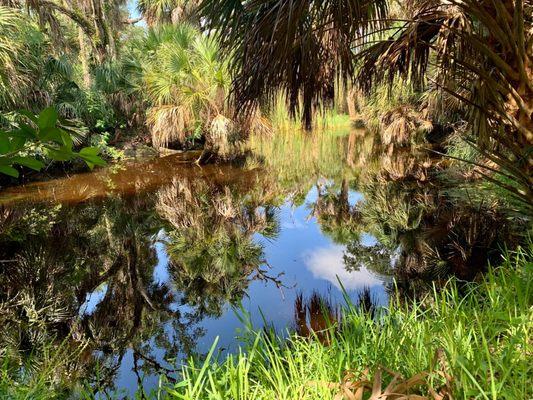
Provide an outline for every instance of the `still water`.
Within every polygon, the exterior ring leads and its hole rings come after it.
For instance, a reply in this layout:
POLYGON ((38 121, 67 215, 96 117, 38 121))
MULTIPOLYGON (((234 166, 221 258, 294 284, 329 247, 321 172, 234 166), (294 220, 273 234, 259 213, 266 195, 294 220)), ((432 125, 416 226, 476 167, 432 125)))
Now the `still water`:
POLYGON ((372 248, 378 241, 369 233, 355 229, 358 205, 363 199, 355 184, 364 160, 354 158, 354 148, 363 140, 361 132, 331 132, 307 136, 303 134, 281 135, 275 140, 251 140, 251 153, 237 165, 210 165, 201 168, 192 162, 196 154, 179 154, 143 161, 125 162, 99 171, 6 189, 0 193, 0 353, 26 363, 47 359, 50 348, 59 348, 69 359, 68 368, 72 383, 85 378, 104 395, 114 393, 133 394, 140 384, 149 390, 157 386, 161 373, 171 380, 186 356, 207 354, 217 336, 220 354, 237 350, 246 317, 254 327, 272 326, 282 335, 295 326, 294 307, 296 296, 318 293, 335 304, 344 303, 343 289, 354 301, 362 290, 369 289, 376 303, 385 303, 391 278, 379 267, 358 261, 353 249, 372 248))

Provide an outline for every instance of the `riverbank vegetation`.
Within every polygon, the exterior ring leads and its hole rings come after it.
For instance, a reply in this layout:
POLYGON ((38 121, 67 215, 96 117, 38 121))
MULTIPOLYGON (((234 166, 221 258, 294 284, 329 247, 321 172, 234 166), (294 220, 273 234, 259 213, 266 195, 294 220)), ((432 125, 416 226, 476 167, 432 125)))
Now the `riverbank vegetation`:
POLYGON ((266 331, 248 332, 248 344, 240 353, 219 360, 213 349, 203 364, 194 362, 183 368, 183 380, 166 391, 167 398, 195 399, 234 398, 238 399, 367 398, 371 394, 387 400, 400 397, 423 399, 469 398, 492 399, 514 399, 529 398, 533 393, 529 384, 531 348, 532 249, 527 248, 508 255, 500 267, 492 269, 477 283, 465 284, 455 280, 449 281, 444 289, 430 294, 420 302, 412 302, 397 298, 392 300, 389 308, 380 310, 374 315, 350 302, 344 307, 341 321, 332 320, 327 332, 327 342, 312 338, 293 336, 288 340, 279 338, 275 333, 266 331))
MULTIPOLYGON (((507 254, 497 268, 492 268, 479 281, 472 283, 451 279, 440 291, 435 289, 421 300, 413 301, 394 296, 388 307, 371 310, 349 300, 342 308, 339 319, 330 318, 321 331, 310 331, 309 337, 291 333, 288 339, 269 329, 254 331, 243 314, 246 330, 242 337, 243 347, 237 353, 227 356, 218 355, 216 343, 203 361, 191 360, 182 370, 177 383, 171 383, 163 379, 157 390, 137 395, 168 399, 204 399, 233 398, 237 399, 366 398, 372 393, 390 399, 400 396, 416 399, 476 398, 485 399, 522 399, 531 397, 531 327, 533 248, 529 246, 507 254)), ((40 374, 15 375, 7 358, 3 364, 0 379, 0 390, 14 398, 61 398, 64 393, 55 390, 47 368, 58 368, 72 361, 50 348, 50 354, 39 368, 40 374)), ((90 397, 91 388, 78 388, 78 395, 90 397)))
MULTIPOLYGON (((72 4, 62 5, 55 2, 38 2, 27 7, 17 1, 3 6, 0 15, 3 32, 0 108, 4 128, 18 128, 21 122, 17 114, 23 108, 37 114, 49 105, 56 108, 60 116, 84 132, 80 145, 97 144, 105 155, 119 157, 123 153, 105 150, 110 144, 122 146, 142 142, 156 147, 187 148, 203 146, 202 163, 231 158, 242 150, 240 144, 248 135, 287 125, 288 117, 300 119, 309 130, 328 108, 361 117, 365 125, 380 132, 383 143, 413 143, 420 137, 441 143, 455 137, 456 148, 472 147, 474 156, 464 160, 476 166, 471 173, 502 188, 529 213, 531 201, 531 92, 530 2, 510 0, 503 5, 472 2, 432 3, 413 1, 402 5, 381 0, 358 6, 347 4, 333 6, 304 1, 277 5, 266 2, 253 6, 245 2, 190 1, 162 3, 139 2, 140 18, 128 18, 125 3, 72 4), (142 19, 148 26, 136 26, 142 19), (503 27, 493 32, 492 25, 503 27)), ((464 158, 466 152, 449 152, 450 157, 464 158)))

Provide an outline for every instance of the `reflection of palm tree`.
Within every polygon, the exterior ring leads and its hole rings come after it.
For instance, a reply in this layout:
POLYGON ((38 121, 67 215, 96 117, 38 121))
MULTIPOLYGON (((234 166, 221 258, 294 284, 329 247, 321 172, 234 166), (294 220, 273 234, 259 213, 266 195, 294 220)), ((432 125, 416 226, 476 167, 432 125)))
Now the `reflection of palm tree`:
POLYGON ((383 277, 390 276, 392 272, 392 264, 393 254, 385 247, 380 244, 366 246, 361 244, 359 240, 355 240, 347 244, 343 258, 346 269, 351 272, 358 271, 363 267, 372 272, 378 276, 383 277))
POLYGON ((371 256, 377 261, 371 264, 381 270, 386 267, 386 258, 379 254, 397 254, 394 270, 397 276, 438 278, 455 273, 463 278, 470 278, 485 267, 493 252, 503 240, 509 240, 509 222, 489 204, 476 205, 470 201, 463 201, 452 197, 439 189, 446 185, 442 182, 438 182, 440 168, 439 161, 432 160, 422 153, 407 153, 401 150, 397 150, 380 157, 380 162, 375 164, 362 177, 360 186, 365 198, 361 211, 363 229, 377 238, 381 246, 366 247, 352 243, 350 251, 358 256, 348 256, 348 260, 351 265, 359 265, 371 256), (493 229, 498 225, 502 229, 493 229))
POLYGON ((193 229, 186 232, 173 232, 170 236, 169 252, 172 258, 171 272, 174 283, 183 291, 184 300, 188 304, 198 308, 200 312, 215 316, 219 316, 224 305, 228 303, 234 304, 243 298, 249 282, 249 275, 263 264, 261 245, 254 244, 249 236, 247 236, 238 229, 224 228, 217 229, 212 233, 199 236, 193 229))
POLYGON ((318 200, 312 206, 312 215, 317 218, 322 231, 333 239, 337 243, 345 244, 359 234, 357 227, 360 220, 360 214, 357 208, 350 205, 349 200, 349 185, 348 180, 344 178, 341 182, 339 188, 333 184, 327 184, 323 186, 317 185, 318 200))
POLYGON ((249 275, 260 267, 264 262, 261 246, 252 242, 252 233, 261 233, 274 238, 279 230, 274 207, 267 204, 261 206, 261 199, 256 199, 253 193, 236 192, 229 186, 210 185, 196 180, 180 180, 158 193, 158 210, 171 224, 171 229, 168 233, 169 241, 168 248, 171 259, 171 272, 174 282, 184 293, 184 298, 186 302, 211 315, 219 315, 225 303, 234 303, 243 297, 249 281, 249 275))
MULTIPOLYGON (((184 320, 179 312, 170 307, 174 300, 169 286, 154 284, 152 276, 156 261, 149 234, 159 227, 157 220, 145 207, 151 203, 148 197, 148 202, 137 199, 126 201, 118 199, 99 205, 91 204, 62 209, 52 218, 34 218, 33 223, 41 223, 42 227, 34 227, 33 231, 13 228, 15 232, 26 232, 22 237, 1 236, 0 259, 5 259, 8 253, 14 259, 0 276, 0 311, 2 354, 8 353, 15 363, 30 357, 32 365, 41 365, 50 346, 66 341, 69 347, 86 346, 82 356, 57 371, 56 376, 77 374, 82 379, 95 376, 94 371, 98 363, 103 381, 97 385, 112 387, 113 378, 127 349, 134 348, 150 358, 149 349, 143 349, 142 343, 154 336, 168 358, 175 357, 179 350, 192 351, 196 337, 201 332, 188 327, 189 322, 195 323, 194 311, 184 320), (86 309, 86 297, 99 288, 105 288, 105 295, 91 310, 86 309), (169 320, 175 331, 173 342, 163 337, 161 326, 169 320), (187 349, 180 348, 179 343, 187 344, 187 349), (60 247, 68 252, 56 251, 60 247)), ((35 208, 25 210, 31 215, 47 215, 35 208)), ((26 223, 22 217, 20 223, 26 223)))
POLYGON ((323 344, 329 344, 332 332, 331 328, 340 321, 341 317, 340 308, 333 304, 331 300, 315 291, 306 300, 301 293, 297 295, 294 304, 294 316, 297 334, 304 337, 312 337, 314 334, 323 344))

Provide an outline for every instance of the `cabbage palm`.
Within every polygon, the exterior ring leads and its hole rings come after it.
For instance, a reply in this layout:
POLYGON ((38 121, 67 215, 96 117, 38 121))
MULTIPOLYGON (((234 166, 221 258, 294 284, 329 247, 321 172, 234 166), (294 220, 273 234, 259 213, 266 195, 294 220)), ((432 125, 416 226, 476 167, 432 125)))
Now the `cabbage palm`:
POLYGON ((352 0, 330 1, 296 0, 204 0, 199 11, 206 18, 206 29, 216 31, 223 47, 234 56, 233 67, 237 71, 233 87, 238 109, 248 112, 254 109, 260 101, 273 102, 280 91, 284 91, 293 116, 302 108, 302 118, 307 129, 311 129, 313 112, 320 101, 333 101, 335 97, 334 81, 336 77, 348 78, 354 75, 352 44, 354 38, 363 34, 371 27, 377 29, 383 24, 378 21, 385 16, 387 5, 386 0, 352 0))
POLYGON ((507 189, 509 193, 531 209, 533 201, 533 160, 531 153, 533 146, 533 68, 533 21, 531 17, 533 2, 529 0, 494 0, 482 2, 474 0, 426 1, 411 1, 413 15, 405 22, 388 30, 391 39, 383 39, 361 51, 358 56, 361 62, 358 76, 361 86, 370 91, 375 83, 385 80, 392 82, 397 75, 410 79, 420 87, 429 79, 440 91, 441 95, 452 96, 461 102, 465 110, 463 117, 469 121, 469 129, 477 139, 472 145, 478 149, 488 162, 479 165, 479 172, 489 180, 507 189), (490 172, 496 172, 497 179, 490 172))
POLYGON ((52 56, 53 50, 46 37, 38 29, 37 25, 28 17, 15 9, 0 6, 0 29, 3 33, 0 37, 0 113, 23 108, 38 112, 52 104, 56 105, 63 117, 78 117, 79 109, 74 103, 73 94, 79 94, 79 89, 74 82, 75 78, 74 68, 71 59, 65 55, 57 56, 52 56))
POLYGON ((150 32, 145 42, 150 59, 144 68, 144 80, 147 96, 152 106, 147 113, 147 121, 152 133, 153 142, 157 147, 165 146, 174 141, 184 142, 186 138, 192 135, 200 136, 210 128, 210 124, 216 117, 225 113, 226 109, 225 99, 229 82, 227 63, 219 58, 218 47, 213 40, 202 35, 190 25, 182 24, 178 26, 167 25, 150 32))
POLYGON ((158 25, 166 24, 170 23, 175 24, 186 21, 190 22, 194 21, 195 12, 199 2, 198 0, 139 0, 138 4, 138 8, 148 26, 152 27, 158 25))
POLYGON ((26 88, 31 85, 32 81, 31 71, 34 69, 37 62, 26 42, 24 32, 20 29, 20 25, 28 23, 22 15, 13 9, 6 7, 0 6, 0 30, 2 33, 0 36, 0 110, 14 104, 17 100, 24 96, 26 88))

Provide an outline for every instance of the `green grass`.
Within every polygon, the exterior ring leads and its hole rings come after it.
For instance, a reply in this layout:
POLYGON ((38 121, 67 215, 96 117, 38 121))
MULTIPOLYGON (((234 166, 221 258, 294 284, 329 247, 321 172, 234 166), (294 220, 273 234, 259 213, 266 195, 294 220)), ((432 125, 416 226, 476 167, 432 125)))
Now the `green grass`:
POLYGON ((453 379, 448 384, 454 399, 533 399, 533 390, 530 379, 533 373, 531 331, 533 327, 532 309, 533 248, 528 250, 522 250, 507 256, 502 266, 491 270, 477 283, 467 284, 450 281, 444 289, 418 303, 393 300, 390 307, 379 316, 377 323, 349 303, 344 310, 344 319, 333 335, 329 346, 322 345, 319 341, 295 337, 283 339, 260 332, 250 334, 249 342, 238 354, 217 358, 212 350, 204 363, 191 362, 183 371, 183 381, 157 395, 161 397, 185 399, 332 399, 339 391, 338 384, 352 371, 354 381, 368 367, 371 381, 379 365, 383 366, 408 378, 422 372, 430 373, 425 383, 413 389, 413 393, 428 395, 428 388, 441 389, 447 382, 437 371, 446 371, 453 379), (439 362, 435 362, 438 350, 442 355, 439 362))

